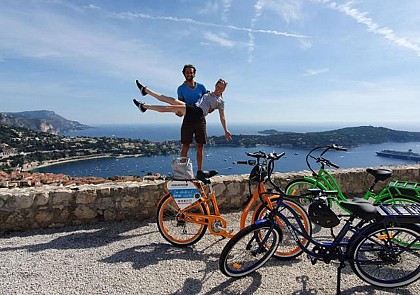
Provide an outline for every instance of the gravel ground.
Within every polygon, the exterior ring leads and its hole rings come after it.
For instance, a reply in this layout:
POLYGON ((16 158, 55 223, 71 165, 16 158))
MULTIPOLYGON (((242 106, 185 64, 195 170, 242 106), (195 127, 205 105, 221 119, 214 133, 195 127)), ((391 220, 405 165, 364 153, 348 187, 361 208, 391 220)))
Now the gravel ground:
MULTIPOLYGON (((55 230, 42 230, 7 234, 0 238, 0 294, 297 294, 335 294, 337 264, 325 264, 320 262, 313 266, 306 256, 287 262, 282 262, 272 259, 263 267, 248 277, 236 280, 225 277, 218 269, 219 254, 227 241, 207 234, 195 246, 180 249, 169 245, 161 236, 154 221, 146 222, 125 221, 117 223, 102 223, 90 226, 71 227, 55 230)), ((348 266, 342 271, 342 294, 420 294, 420 281, 404 288, 390 290, 375 288, 361 281, 348 266)))

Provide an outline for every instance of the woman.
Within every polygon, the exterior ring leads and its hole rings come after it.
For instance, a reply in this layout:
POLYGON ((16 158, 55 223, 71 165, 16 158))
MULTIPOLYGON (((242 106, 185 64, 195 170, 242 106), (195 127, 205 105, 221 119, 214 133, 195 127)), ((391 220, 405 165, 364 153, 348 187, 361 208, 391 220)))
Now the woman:
POLYGON ((177 114, 179 116, 184 116, 191 120, 201 120, 202 117, 207 115, 217 109, 219 110, 220 121, 224 130, 226 139, 229 141, 232 139, 231 135, 227 128, 224 110, 224 102, 222 95, 227 85, 226 81, 219 79, 216 83, 214 91, 204 94, 200 100, 195 105, 186 105, 184 102, 171 97, 166 96, 149 89, 138 82, 137 85, 144 96, 148 94, 163 102, 170 104, 165 106, 161 105, 150 105, 140 102, 135 99, 133 99, 134 104, 143 112, 147 110, 151 110, 159 112, 169 112, 177 114))

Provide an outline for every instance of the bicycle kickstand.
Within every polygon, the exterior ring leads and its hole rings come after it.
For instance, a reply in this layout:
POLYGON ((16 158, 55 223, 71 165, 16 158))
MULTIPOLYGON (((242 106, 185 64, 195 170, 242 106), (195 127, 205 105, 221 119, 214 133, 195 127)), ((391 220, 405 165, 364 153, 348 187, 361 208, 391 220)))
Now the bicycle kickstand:
POLYGON ((344 262, 345 261, 340 259, 340 264, 338 268, 337 269, 337 284, 336 295, 340 295, 341 293, 341 270, 346 266, 344 262))

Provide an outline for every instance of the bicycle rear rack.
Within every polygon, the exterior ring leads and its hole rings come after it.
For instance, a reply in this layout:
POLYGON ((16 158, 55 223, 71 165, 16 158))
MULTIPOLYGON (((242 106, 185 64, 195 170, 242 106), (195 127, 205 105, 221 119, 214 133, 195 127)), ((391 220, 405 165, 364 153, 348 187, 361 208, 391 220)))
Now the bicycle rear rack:
POLYGON ((401 181, 397 180, 396 181, 392 181, 388 186, 391 192, 395 195, 420 196, 420 183, 416 182, 401 181))
POLYGON ((378 206, 378 213, 383 217, 392 219, 397 222, 417 223, 420 222, 420 205, 413 203, 411 204, 382 204, 378 206))

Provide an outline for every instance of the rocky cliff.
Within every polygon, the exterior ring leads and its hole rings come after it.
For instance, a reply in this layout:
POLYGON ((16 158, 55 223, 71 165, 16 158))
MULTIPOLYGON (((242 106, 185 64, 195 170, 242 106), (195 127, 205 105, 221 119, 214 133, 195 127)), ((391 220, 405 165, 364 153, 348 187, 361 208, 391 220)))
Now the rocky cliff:
POLYGON ((4 113, 6 112, 0 113, 0 124, 16 127, 21 127, 36 131, 46 132, 53 134, 58 134, 61 132, 90 128, 90 126, 82 124, 76 121, 68 120, 52 111, 42 110, 38 111, 10 112, 4 113))

